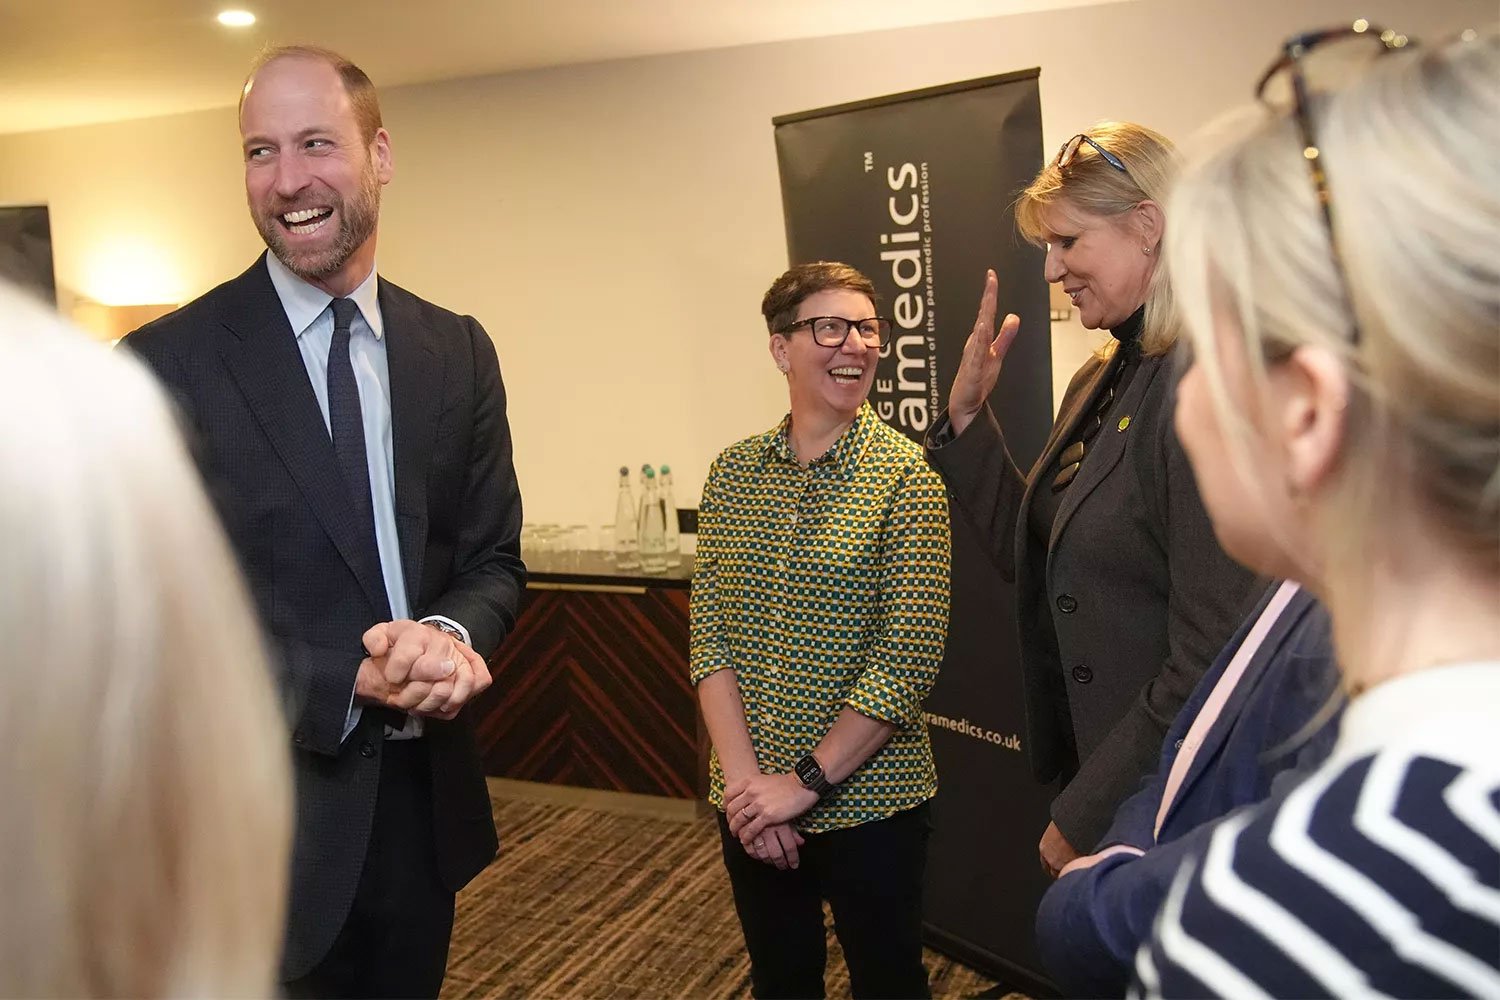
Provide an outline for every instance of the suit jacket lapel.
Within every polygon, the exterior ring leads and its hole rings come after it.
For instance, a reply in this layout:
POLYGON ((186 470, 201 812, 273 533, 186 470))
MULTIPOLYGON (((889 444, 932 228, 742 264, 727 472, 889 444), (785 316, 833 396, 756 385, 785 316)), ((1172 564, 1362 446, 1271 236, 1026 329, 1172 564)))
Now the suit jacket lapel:
MULTIPOLYGON (((1127 431, 1121 431, 1116 423, 1100 429, 1088 450, 1076 478, 1067 490, 1052 527, 1050 550, 1055 551, 1059 537, 1076 510, 1122 459, 1125 449, 1127 431)), ((1160 368, 1161 358, 1144 356, 1125 394, 1113 410, 1122 417, 1134 414, 1160 368)), ((1097 401, 1098 389, 1110 380, 1121 362, 1118 350, 1111 358, 1105 373, 1091 395, 1091 401, 1097 401)))
POLYGON ((1076 427, 1085 414, 1091 413, 1099 394, 1113 370, 1114 357, 1100 364, 1090 384, 1070 400, 1066 400, 1047 443, 1028 476, 1016 528, 1017 568, 1026 564, 1032 543, 1032 537, 1028 514, 1034 493, 1040 488, 1050 488, 1051 478, 1045 475, 1045 470, 1050 469, 1073 436, 1076 427))
POLYGON ((419 613, 419 598, 427 536, 428 472, 431 462, 441 404, 445 397, 443 363, 411 295, 381 279, 379 293, 390 381, 397 527, 408 600, 413 614, 419 613))
POLYGON ((347 486, 339 473, 331 441, 294 336, 262 258, 232 284, 234 295, 227 301, 220 321, 234 336, 223 340, 221 355, 254 416, 304 496, 308 504, 376 609, 389 607, 375 546, 362 543, 351 509, 347 486))

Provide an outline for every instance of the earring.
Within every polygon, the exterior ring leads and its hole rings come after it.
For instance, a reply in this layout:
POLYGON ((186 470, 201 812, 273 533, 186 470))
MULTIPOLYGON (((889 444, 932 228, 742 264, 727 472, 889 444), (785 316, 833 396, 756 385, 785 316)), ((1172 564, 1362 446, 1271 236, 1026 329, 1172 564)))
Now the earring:
POLYGON ((784 361, 780 361, 777 366, 781 374, 787 375, 789 371, 789 365, 784 361))
POLYGON ((1148 245, 1143 245, 1142 249, 1144 254, 1149 255, 1153 254, 1153 248, 1148 245))

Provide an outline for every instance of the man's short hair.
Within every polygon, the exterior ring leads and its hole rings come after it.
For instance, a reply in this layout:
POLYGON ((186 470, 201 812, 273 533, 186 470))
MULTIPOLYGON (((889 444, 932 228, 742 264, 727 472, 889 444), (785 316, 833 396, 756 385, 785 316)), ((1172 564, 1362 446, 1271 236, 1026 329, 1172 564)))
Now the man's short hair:
POLYGON ((285 58, 301 58, 321 61, 333 68, 340 78, 351 103, 364 143, 369 144, 383 124, 376 88, 366 73, 350 60, 338 53, 322 47, 307 45, 285 45, 265 48, 256 59, 246 77, 239 101, 239 109, 242 114, 244 101, 254 77, 270 63, 285 58))

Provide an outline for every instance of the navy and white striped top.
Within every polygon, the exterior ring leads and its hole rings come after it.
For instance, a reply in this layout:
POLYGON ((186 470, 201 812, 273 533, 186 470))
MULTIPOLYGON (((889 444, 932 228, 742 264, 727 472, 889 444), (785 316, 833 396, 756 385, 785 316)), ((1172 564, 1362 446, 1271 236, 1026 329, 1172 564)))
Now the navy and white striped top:
POLYGON ((1201 859, 1179 876, 1157 919, 1153 937, 1138 953, 1133 996, 1323 997, 1500 997, 1500 662, 1435 668, 1385 681, 1350 703, 1331 759, 1286 798, 1223 823, 1201 859))

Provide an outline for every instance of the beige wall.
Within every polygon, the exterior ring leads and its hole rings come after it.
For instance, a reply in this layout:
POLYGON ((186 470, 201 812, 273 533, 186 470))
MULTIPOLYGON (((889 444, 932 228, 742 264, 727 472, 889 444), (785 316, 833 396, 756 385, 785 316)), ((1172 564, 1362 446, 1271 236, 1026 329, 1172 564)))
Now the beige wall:
MULTIPOLYGON (((601 523, 613 516, 613 468, 669 461, 678 472, 678 502, 692 504, 712 456, 725 444, 771 425, 785 408, 784 390, 770 363, 757 313, 760 294, 786 261, 770 118, 776 114, 1039 65, 1047 150, 1100 117, 1136 119, 1181 139, 1229 104, 1242 103, 1281 39, 1292 30, 1364 16, 1430 37, 1495 16, 1492 3, 1457 0, 1335 2, 1331 0, 1137 0, 1129 3, 806 42, 781 43, 392 89, 383 96, 398 169, 386 194, 380 249, 381 272, 425 297, 480 318, 496 341, 509 390, 517 463, 530 520, 601 523)), ((59 286, 66 292, 120 302, 182 301, 239 272, 260 249, 244 208, 233 109, 0 138, 0 203, 50 203, 59 286)), ((1063 383, 1098 336, 1063 323, 1053 332, 1057 381, 1063 383)))

